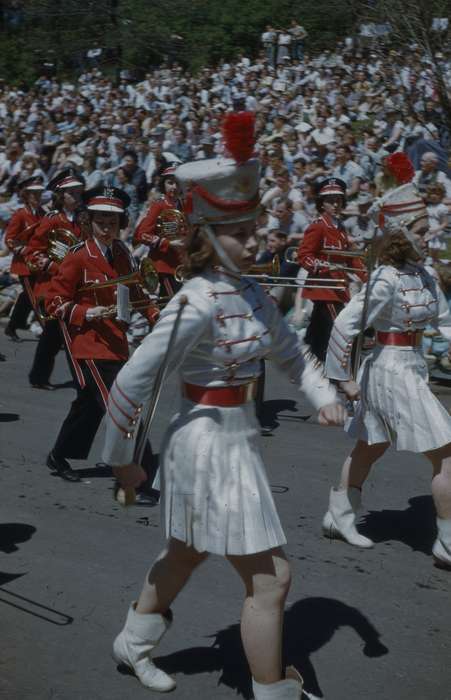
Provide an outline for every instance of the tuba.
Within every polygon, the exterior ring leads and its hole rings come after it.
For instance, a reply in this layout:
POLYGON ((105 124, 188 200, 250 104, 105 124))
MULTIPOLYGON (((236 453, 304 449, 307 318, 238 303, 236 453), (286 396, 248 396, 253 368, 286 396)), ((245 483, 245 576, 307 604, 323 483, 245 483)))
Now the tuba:
POLYGON ((47 255, 53 262, 61 263, 72 247, 80 243, 79 238, 70 230, 62 228, 56 228, 49 231, 48 238, 47 255))
POLYGON ((184 213, 175 208, 169 208, 163 210, 158 217, 156 223, 156 231, 158 236, 166 238, 170 240, 176 240, 182 238, 187 232, 187 220, 184 213))

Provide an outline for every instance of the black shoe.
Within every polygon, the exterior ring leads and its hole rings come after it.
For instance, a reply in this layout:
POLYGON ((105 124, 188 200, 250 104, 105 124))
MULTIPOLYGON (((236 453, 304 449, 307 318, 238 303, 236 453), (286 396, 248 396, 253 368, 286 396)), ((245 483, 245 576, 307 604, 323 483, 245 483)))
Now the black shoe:
POLYGON ((31 383, 31 387, 35 389, 45 390, 49 391, 53 391, 55 387, 50 384, 46 383, 31 383))
POLYGON ((46 463, 49 468, 59 476, 65 480, 72 482, 79 482, 80 478, 78 474, 72 469, 69 463, 66 459, 56 457, 53 452, 49 452, 46 463))
POLYGON ((15 342, 21 342, 21 340, 14 329, 11 328, 9 324, 5 327, 4 331, 5 335, 15 342))
POLYGON ((1 353, 0 354, 0 361, 6 361, 6 357, 1 353))
POLYGON ((135 505, 142 506, 154 507, 154 506, 158 505, 159 501, 158 497, 144 491, 141 492, 137 491, 135 497, 135 505))

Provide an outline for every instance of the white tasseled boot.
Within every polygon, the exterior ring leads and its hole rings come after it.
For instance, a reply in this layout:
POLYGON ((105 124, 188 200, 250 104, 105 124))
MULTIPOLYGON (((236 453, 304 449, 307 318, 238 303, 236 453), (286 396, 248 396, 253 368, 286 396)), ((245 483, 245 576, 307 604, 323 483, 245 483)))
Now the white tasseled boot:
POLYGON ((436 565, 442 568, 451 569, 451 520, 437 517, 437 524, 438 534, 432 550, 436 565))
POLYGON ((303 688, 303 679, 294 667, 288 667, 286 673, 286 679, 270 684, 261 684, 252 679, 252 683, 254 696, 254 700, 301 700, 303 688))
POLYGON ((358 488, 350 487, 346 490, 341 490, 332 488, 330 492, 329 509, 324 517, 322 525, 323 532, 326 537, 342 539, 352 545, 363 548, 369 548, 374 545, 373 541, 366 537, 359 534, 355 526, 356 514, 361 504, 361 492, 358 488))
POLYGON ((140 681, 143 685, 155 691, 166 692, 172 690, 177 686, 175 680, 163 671, 155 666, 151 658, 151 653, 156 647, 165 633, 170 627, 172 620, 172 613, 168 619, 160 614, 138 614, 135 609, 136 603, 132 603, 129 610, 124 628, 116 638, 113 645, 113 657, 118 664, 124 664, 133 670, 140 681))

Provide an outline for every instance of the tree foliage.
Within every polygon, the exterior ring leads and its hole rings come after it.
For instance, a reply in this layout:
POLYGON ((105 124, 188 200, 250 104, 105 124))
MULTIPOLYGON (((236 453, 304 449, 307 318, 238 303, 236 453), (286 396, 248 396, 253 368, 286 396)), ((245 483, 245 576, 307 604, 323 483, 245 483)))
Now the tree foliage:
POLYGON ((232 59, 239 50, 255 54, 260 49, 260 35, 268 22, 279 28, 285 28, 293 18, 300 20, 309 33, 309 48, 329 46, 350 32, 358 18, 358 7, 362 4, 356 1, 318 0, 314 4, 300 1, 282 0, 174 0, 170 3, 160 0, 64 0, 57 3, 52 0, 10 0, 3 3, 3 22, 0 28, 0 77, 12 82, 33 80, 41 72, 43 63, 54 63, 60 75, 69 75, 80 67, 87 51, 94 46, 103 47, 103 59, 114 69, 146 70, 149 66, 157 65, 167 58, 179 61, 194 72, 204 65, 214 63, 222 58, 232 59))

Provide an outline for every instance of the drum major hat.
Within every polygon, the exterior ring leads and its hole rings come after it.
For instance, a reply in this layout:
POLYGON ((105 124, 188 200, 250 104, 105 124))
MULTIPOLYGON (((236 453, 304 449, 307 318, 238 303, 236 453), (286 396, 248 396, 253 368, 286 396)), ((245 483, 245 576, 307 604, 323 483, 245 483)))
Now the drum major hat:
POLYGON ((28 176, 18 181, 18 186, 19 190, 24 191, 33 191, 42 192, 46 189, 43 184, 43 179, 41 175, 36 176, 28 176))
POLYGON ((123 214, 130 203, 130 196, 124 191, 115 187, 98 187, 90 190, 85 193, 83 199, 88 210, 92 212, 97 211, 123 214))
POLYGON ((48 185, 48 189, 54 191, 59 191, 75 187, 84 187, 85 183, 84 179, 75 169, 70 167, 63 170, 54 177, 52 179, 48 185))
POLYGON ((328 196, 341 195, 344 199, 346 196, 346 183, 342 180, 338 178, 333 177, 329 177, 324 180, 319 184, 318 188, 317 197, 322 198, 328 196))
POLYGON ((259 192, 260 164, 258 159, 252 157, 254 149, 254 115, 248 112, 228 113, 223 124, 223 136, 226 155, 232 157, 218 157, 184 163, 177 168, 175 174, 181 188, 184 200, 184 211, 191 224, 218 224, 235 223, 255 219, 259 209, 259 192))

